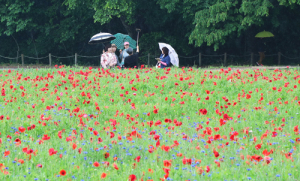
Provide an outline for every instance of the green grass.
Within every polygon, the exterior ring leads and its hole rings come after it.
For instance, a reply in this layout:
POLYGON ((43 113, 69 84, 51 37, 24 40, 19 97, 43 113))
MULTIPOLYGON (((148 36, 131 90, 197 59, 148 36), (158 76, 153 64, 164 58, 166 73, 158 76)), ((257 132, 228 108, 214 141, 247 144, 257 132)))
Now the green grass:
POLYGON ((165 176, 163 160, 172 160, 167 180, 299 180, 299 143, 295 142, 299 136, 293 129, 299 124, 299 73, 296 69, 276 70, 229 70, 224 67, 224 71, 213 71, 189 68, 184 69, 174 68, 168 71, 160 69, 112 70, 105 72, 99 69, 89 69, 81 67, 65 67, 60 69, 17 69, 8 74, 8 70, 2 70, 0 74, 1 98, 0 115, 4 117, 0 121, 2 165, 0 180, 68 180, 100 180, 103 173, 107 174, 105 180, 128 180, 130 174, 134 174, 138 180, 159 180, 165 176), (272 149, 274 153, 269 155, 271 160, 269 164, 264 160, 258 162, 250 159, 251 156, 258 155, 264 158, 263 151, 272 149), (226 113, 230 118, 224 125, 220 126, 220 121, 226 113), (180 145, 172 147, 169 151, 164 151, 162 145, 173 146, 176 140, 180 145), (22 149, 26 147, 35 151, 37 155, 24 153, 22 149), (41 144, 37 141, 42 139, 46 133, 50 138, 41 144), (191 165, 182 163, 184 157, 192 160, 191 165), (156 146, 155 134, 160 136, 160 145, 156 146), (49 148, 54 148, 58 154, 49 155, 49 148), (161 121, 160 125, 149 126, 150 121, 156 122, 161 121), (220 135, 221 139, 207 142, 216 135, 220 135), (153 153, 149 153, 149 145, 155 146, 153 153), (208 114, 200 114, 199 109, 206 109, 208 114), (18 137, 23 142, 17 146, 15 141, 18 137), (293 152, 290 160, 285 156, 288 152, 293 152), (59 176, 61 170, 66 170, 66 176, 59 176), (237 133, 234 140, 230 140, 230 134, 237 133), (18 133, 21 126, 27 129, 22 133, 18 133), (94 162, 100 162, 100 167, 92 166, 94 162), (9 155, 4 158, 4 151, 10 151, 9 155), (29 131, 27 128, 34 124, 35 128, 29 131), (140 136, 133 136, 133 131, 137 131, 140 136), (57 133, 63 130, 61 140, 57 133), (183 124, 176 126, 174 119, 183 124), (171 119, 172 123, 166 123, 164 119, 171 119), (113 166, 114 162, 119 167, 117 171, 113 166), (203 131, 212 129, 210 135, 203 131), (107 158, 103 157, 106 152, 111 155, 107 158), (261 140, 262 135, 267 132, 267 136, 261 140), (254 147, 261 143, 260 150, 254 147), (219 156, 215 158, 214 151, 218 152, 219 156), (134 159, 140 155, 139 163, 134 159), (109 162, 109 167, 105 166, 104 161, 109 162), (19 163, 19 159, 25 160, 23 164, 19 163), (97 142, 100 136, 103 142, 97 142), (42 163, 42 169, 36 166, 42 163), (42 115, 50 120, 43 120, 42 115), (100 135, 93 135, 95 130, 100 135), (147 170, 152 168, 153 174, 147 170), (207 166, 211 169, 206 173, 207 166), (158 108, 158 114, 153 112, 158 108), (75 143, 77 149, 72 149, 75 143), (197 165, 196 160, 202 160, 197 165), (216 161, 220 163, 220 167, 217 166, 216 161), (275 131, 277 136, 272 136, 275 131), (110 137, 113 132, 115 137, 110 137), (218 132, 213 128, 219 128, 218 132), (71 141, 65 141, 69 137, 71 141), (181 157, 176 154, 182 153, 181 157), (112 125, 114 119, 116 124, 112 125), (77 152, 81 148, 81 153, 77 152))

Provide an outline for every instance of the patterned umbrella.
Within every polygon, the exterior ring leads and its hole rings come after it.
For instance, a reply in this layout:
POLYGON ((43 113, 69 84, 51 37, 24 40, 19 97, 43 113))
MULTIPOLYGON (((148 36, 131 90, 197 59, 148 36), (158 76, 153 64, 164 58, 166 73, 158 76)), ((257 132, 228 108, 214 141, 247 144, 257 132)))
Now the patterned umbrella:
POLYGON ((164 43, 159 43, 159 48, 162 50, 163 47, 165 47, 169 49, 169 56, 172 64, 178 67, 179 67, 179 60, 178 55, 172 46, 168 44, 164 43))
POLYGON ((90 39, 89 44, 95 44, 108 42, 116 38, 116 37, 112 35, 109 33, 101 33, 103 32, 99 33, 95 35, 90 39))
POLYGON ((136 49, 136 41, 132 39, 129 35, 122 34, 120 33, 116 33, 118 34, 113 35, 117 38, 111 41, 112 44, 116 44, 117 48, 120 49, 124 49, 124 42, 129 42, 131 48, 136 49))

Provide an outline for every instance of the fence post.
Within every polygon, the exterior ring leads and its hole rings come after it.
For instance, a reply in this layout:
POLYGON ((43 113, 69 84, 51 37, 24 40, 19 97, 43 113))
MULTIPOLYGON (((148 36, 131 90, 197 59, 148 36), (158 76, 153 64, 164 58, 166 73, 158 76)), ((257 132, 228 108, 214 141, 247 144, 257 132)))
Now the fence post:
POLYGON ((280 65, 281 61, 281 52, 278 52, 278 65, 280 65))
POLYGON ((148 67, 150 67, 150 53, 148 53, 148 67))
POLYGON ((251 66, 253 66, 253 59, 254 55, 252 51, 251 56, 251 66))
POLYGON ((225 51, 224 58, 224 66, 226 66, 227 53, 225 51))
POLYGON ((77 66, 77 53, 75 53, 75 66, 77 66))
POLYGON ((199 67, 201 67, 202 63, 201 57, 202 59, 201 54, 200 52, 199 55, 199 67))
POLYGON ((49 53, 49 65, 51 68, 52 60, 51 53, 49 53))
POLYGON ((25 55, 21 54, 22 66, 24 66, 24 56, 25 55))

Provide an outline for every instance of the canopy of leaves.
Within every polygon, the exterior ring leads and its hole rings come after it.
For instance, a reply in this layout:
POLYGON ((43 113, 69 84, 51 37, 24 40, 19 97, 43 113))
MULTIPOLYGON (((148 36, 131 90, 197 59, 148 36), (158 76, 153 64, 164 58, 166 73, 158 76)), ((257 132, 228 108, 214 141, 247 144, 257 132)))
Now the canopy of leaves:
POLYGON ((2 0, 0 4, 0 42, 0 55, 11 56, 16 56, 16 50, 29 56, 40 57, 51 53, 62 56, 78 53, 85 55, 99 55, 102 45, 94 46, 87 44, 91 36, 100 32, 121 33, 130 35, 133 39, 137 39, 136 28, 142 29, 140 36, 140 48, 143 55, 151 54, 155 55, 160 53, 157 42, 165 42, 170 44, 177 50, 179 55, 187 56, 197 54, 201 52, 208 54, 225 52, 237 54, 244 54, 248 52, 256 52, 255 34, 263 30, 270 31, 276 36, 269 40, 271 45, 267 51, 276 53, 279 51, 300 56, 299 41, 299 30, 300 22, 298 16, 300 0, 151 0, 50 0, 46 1, 34 0, 2 0))

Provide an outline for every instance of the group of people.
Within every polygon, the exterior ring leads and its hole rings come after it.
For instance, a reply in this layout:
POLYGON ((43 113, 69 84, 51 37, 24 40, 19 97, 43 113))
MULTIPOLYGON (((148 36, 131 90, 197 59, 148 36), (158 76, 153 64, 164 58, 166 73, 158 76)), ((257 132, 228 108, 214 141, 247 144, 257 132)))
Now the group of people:
MULTIPOLYGON (((137 49, 136 53, 133 53, 133 49, 130 46, 129 42, 125 42, 124 45, 124 51, 120 50, 120 53, 119 58, 116 54, 117 46, 114 44, 108 44, 106 45, 100 60, 101 66, 105 69, 109 68, 113 68, 116 66, 118 66, 122 68, 138 68, 139 46, 136 47, 137 49)), ((171 65, 168 48, 164 47, 162 49, 162 53, 158 62, 160 64, 160 68, 163 68, 168 67, 171 65)))

